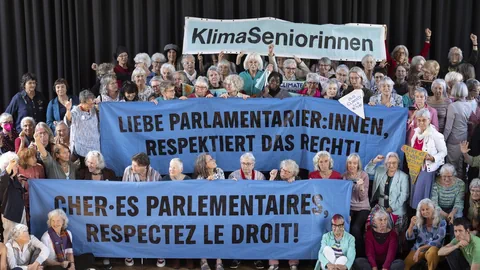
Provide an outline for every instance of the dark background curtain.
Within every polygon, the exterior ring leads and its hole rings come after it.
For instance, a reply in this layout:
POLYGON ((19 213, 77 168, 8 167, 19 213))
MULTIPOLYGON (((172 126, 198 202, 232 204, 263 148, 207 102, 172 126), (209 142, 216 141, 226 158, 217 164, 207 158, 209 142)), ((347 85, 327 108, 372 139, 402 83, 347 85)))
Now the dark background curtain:
POLYGON ((112 55, 118 45, 125 45, 129 50, 130 61, 137 52, 145 52, 151 55, 156 52, 163 52, 163 46, 171 42, 182 46, 184 21, 184 16, 226 19, 265 17, 274 17, 294 22, 318 24, 371 23, 388 25, 388 43, 391 51, 398 44, 406 45, 412 57, 420 52, 425 37, 424 29, 428 27, 433 31, 429 59, 436 59, 443 66, 447 64, 447 55, 450 47, 457 46, 463 50, 464 58, 469 56, 472 48, 469 34, 473 32, 480 36, 480 19, 476 14, 480 6, 480 1, 470 0, 331 0, 129 0, 0 0, 0 55, 1 66, 0 79, 1 95, 0 110, 5 109, 11 98, 19 89, 20 77, 26 72, 34 72, 38 78, 38 88, 49 100, 54 97, 53 82, 60 77, 66 78, 70 85, 70 92, 77 94, 82 89, 91 87, 95 82, 95 74, 90 67, 93 62, 99 63, 113 61, 112 55))

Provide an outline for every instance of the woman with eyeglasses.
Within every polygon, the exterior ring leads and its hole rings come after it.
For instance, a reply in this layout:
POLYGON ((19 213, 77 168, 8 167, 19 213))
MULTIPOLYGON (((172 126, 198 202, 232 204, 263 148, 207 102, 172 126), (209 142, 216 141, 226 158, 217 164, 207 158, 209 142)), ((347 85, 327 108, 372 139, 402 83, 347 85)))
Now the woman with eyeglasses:
POLYGON ((306 77, 306 87, 298 92, 298 94, 300 94, 304 96, 316 97, 317 98, 322 98, 322 88, 320 84, 320 77, 321 76, 316 73, 308 73, 306 77))
POLYGON ((446 220, 449 224, 453 224, 453 220, 463 216, 465 189, 465 183, 456 177, 456 172, 454 166, 448 163, 443 165, 440 171, 440 176, 434 184, 433 183, 431 198, 433 202, 439 209, 441 217, 446 220))
POLYGON ((253 154, 249 152, 243 154, 240 158, 240 163, 241 169, 237 170, 233 172, 229 175, 228 179, 239 180, 265 180, 265 176, 261 172, 254 169, 255 167, 255 158, 253 154))

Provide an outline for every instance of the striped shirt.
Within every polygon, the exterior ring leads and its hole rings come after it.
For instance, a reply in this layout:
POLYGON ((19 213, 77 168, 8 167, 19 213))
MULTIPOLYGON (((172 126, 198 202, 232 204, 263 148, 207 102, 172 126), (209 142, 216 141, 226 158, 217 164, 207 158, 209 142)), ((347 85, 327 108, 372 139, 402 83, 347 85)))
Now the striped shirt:
POLYGON ((439 184, 440 179, 434 183, 432 189, 431 198, 435 205, 443 209, 451 209, 456 208, 458 213, 463 212, 464 207, 464 203, 465 185, 463 181, 455 177, 455 183, 450 187, 445 187, 439 184))
POLYGON ((156 171, 156 170, 149 166, 149 168, 146 176, 146 180, 141 180, 139 174, 134 172, 132 169, 131 165, 125 169, 123 176, 122 181, 127 182, 146 182, 161 181, 162 177, 159 172, 156 171))
POLYGON ((70 151, 80 156, 85 157, 89 151, 95 150, 100 152, 100 142, 99 123, 97 113, 94 107, 88 112, 82 111, 79 106, 75 106, 71 111, 71 121, 67 120, 66 115, 64 121, 70 128, 70 151))
POLYGON ((343 256, 343 252, 341 248, 341 243, 335 239, 335 243, 332 246, 332 248, 335 254, 336 258, 338 258, 342 256, 343 256))
POLYGON ((449 105, 451 102, 451 100, 445 97, 442 101, 438 102, 435 99, 435 97, 429 97, 427 103, 427 105, 437 110, 438 121, 439 125, 439 129, 438 131, 442 134, 444 130, 447 113, 447 109, 449 105))

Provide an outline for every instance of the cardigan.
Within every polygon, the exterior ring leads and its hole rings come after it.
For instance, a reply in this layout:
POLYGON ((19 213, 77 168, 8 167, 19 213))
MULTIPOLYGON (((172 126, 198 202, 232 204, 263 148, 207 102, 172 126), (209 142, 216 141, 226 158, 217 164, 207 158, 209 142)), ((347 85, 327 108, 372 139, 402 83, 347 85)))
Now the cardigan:
MULTIPOLYGON (((46 123, 55 134, 55 128, 54 121, 63 121, 65 114, 61 115, 60 112, 60 105, 58 101, 58 97, 53 98, 55 99, 50 100, 47 107, 46 118, 46 123)), ((69 99, 72 99, 72 105, 78 105, 79 103, 79 98, 76 96, 68 96, 69 99)))
MULTIPOLYGON (((340 242, 340 246, 343 254, 347 257, 347 261, 346 265, 348 269, 351 269, 356 256, 355 243, 355 239, 352 235, 345 231, 343 236, 340 242)), ((318 258, 317 262, 315 266, 315 270, 324 269, 329 262, 323 253, 324 248, 328 246, 330 247, 334 245, 335 241, 335 237, 333 232, 327 232, 322 236, 321 247, 318 254, 318 258)))

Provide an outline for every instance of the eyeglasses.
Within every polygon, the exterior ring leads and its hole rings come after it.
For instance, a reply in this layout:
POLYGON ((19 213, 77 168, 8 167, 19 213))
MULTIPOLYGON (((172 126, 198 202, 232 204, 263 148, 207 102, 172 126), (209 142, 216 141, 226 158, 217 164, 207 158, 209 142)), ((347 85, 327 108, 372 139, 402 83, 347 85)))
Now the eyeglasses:
POLYGON ((340 224, 336 224, 332 223, 332 227, 335 228, 341 229, 344 228, 344 223, 340 224))
POLYGON ((282 168, 281 171, 281 172, 289 174, 293 173, 292 172, 282 168))
POLYGON ((480 194, 480 189, 471 189, 470 192, 471 194, 476 193, 476 194, 480 194))
POLYGON ((296 70, 296 68, 294 67, 285 67, 285 69, 290 70, 296 70))
POLYGON ((152 88, 156 89, 160 88, 160 85, 152 85, 152 88))
POLYGON ((254 164, 255 163, 245 162, 241 162, 241 165, 244 166, 253 166, 254 164))
POLYGON ((318 82, 307 82, 307 84, 318 84, 318 82))

